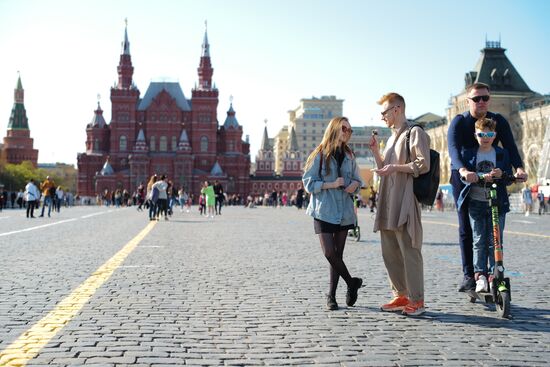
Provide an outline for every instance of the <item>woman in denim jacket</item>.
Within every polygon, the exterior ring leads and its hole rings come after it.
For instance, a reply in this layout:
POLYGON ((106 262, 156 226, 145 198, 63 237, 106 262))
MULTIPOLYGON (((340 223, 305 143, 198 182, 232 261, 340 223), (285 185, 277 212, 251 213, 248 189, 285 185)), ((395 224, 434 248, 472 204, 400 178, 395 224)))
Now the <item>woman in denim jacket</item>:
POLYGON ((359 193, 362 184, 354 154, 347 144, 353 131, 346 117, 337 117, 332 119, 328 125, 321 143, 309 156, 305 165, 305 172, 302 178, 305 190, 312 195, 306 213, 314 217, 314 230, 319 236, 322 250, 330 265, 330 279, 329 292, 327 296, 327 309, 332 310, 339 309, 335 297, 339 276, 347 283, 346 303, 349 307, 354 305, 357 299, 358 290, 362 285, 362 278, 352 278, 343 260, 343 254, 348 230, 354 228, 356 220, 353 204, 353 195, 359 193))

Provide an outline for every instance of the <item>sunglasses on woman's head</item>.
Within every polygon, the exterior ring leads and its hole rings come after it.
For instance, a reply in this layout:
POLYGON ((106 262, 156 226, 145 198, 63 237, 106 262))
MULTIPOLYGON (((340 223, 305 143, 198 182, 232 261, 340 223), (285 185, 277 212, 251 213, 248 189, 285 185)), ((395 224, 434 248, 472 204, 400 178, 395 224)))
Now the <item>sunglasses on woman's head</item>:
POLYGON ((476 136, 480 138, 493 138, 496 134, 496 132, 478 132, 477 134, 476 132, 476 136))

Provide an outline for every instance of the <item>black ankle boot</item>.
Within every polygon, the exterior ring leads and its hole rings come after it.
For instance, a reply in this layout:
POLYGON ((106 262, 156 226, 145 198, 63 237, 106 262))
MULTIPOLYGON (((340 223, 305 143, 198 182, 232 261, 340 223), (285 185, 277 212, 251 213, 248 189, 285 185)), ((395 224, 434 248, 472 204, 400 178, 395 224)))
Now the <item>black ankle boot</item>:
POLYGON ((352 280, 351 284, 348 288, 346 295, 346 302, 347 306, 353 306, 357 300, 358 296, 358 291, 361 287, 363 282, 361 278, 352 278, 352 280))
POLYGON ((327 295, 327 309, 330 310, 336 310, 339 308, 335 298, 335 296, 327 295))

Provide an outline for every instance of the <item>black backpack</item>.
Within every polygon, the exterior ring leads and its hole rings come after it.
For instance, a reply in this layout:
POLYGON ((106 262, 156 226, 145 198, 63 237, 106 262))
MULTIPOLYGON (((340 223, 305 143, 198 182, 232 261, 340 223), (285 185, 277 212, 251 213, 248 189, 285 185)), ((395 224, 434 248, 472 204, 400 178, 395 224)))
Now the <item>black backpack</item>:
MULTIPOLYGON (((440 156, 438 152, 430 148, 430 167, 428 172, 413 179, 413 191, 418 201, 422 204, 432 206, 436 197, 440 180, 440 156)), ((420 124, 414 124, 408 128, 406 136, 406 144, 408 161, 410 161, 410 132, 413 127, 418 127, 423 128, 420 124)))

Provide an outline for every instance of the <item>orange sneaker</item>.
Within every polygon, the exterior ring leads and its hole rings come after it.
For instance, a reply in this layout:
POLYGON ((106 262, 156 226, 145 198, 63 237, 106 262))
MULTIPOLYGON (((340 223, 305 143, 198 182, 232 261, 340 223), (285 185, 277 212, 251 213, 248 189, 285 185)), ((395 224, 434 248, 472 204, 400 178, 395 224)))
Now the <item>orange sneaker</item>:
POLYGON ((409 299, 405 296, 398 296, 388 303, 381 306, 380 309, 387 312, 402 311, 409 303, 409 299))
POLYGON ((425 311, 424 303, 423 299, 415 302, 411 301, 409 304, 404 307, 403 312, 402 310, 403 315, 412 316, 417 316, 421 315, 426 312, 425 311))

